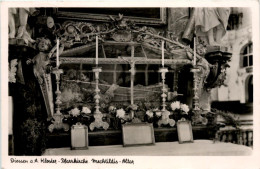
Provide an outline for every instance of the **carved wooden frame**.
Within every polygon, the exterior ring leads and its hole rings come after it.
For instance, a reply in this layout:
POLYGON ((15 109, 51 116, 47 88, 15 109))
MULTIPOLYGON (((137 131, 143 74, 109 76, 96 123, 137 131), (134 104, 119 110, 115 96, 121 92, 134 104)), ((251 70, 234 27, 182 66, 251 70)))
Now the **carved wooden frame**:
POLYGON ((193 143, 193 136, 191 122, 187 120, 179 120, 177 123, 177 130, 179 142, 180 144, 185 143, 193 143), (182 132, 180 128, 181 125, 188 125, 189 130, 189 134, 190 138, 189 140, 182 140, 181 136, 181 132, 182 132))
MULTIPOLYGON (((88 135, 88 127, 84 125, 73 125, 71 128, 71 150, 81 150, 88 149, 89 144, 88 135), (85 138, 85 146, 81 147, 76 147, 73 145, 75 141, 74 141, 73 137, 73 133, 77 132, 76 131, 76 129, 82 129, 84 130, 85 138)), ((84 137, 83 135, 82 137, 84 137)))
POLYGON ((134 146, 149 145, 153 145, 155 144, 154 129, 152 124, 148 123, 134 123, 130 124, 123 124, 122 127, 122 134, 123 146, 125 147, 130 146, 134 146), (148 143, 127 143, 126 138, 125 140, 125 135, 129 135, 131 133, 126 133, 125 129, 131 127, 129 128, 133 127, 134 133, 134 131, 138 131, 140 130, 135 130, 136 126, 137 128, 140 127, 148 127, 150 130, 150 135, 151 133, 150 137, 151 135, 150 142, 148 143))
MULTIPOLYGON (((56 7, 53 12, 57 17, 58 18, 67 19, 84 20, 95 21, 110 22, 111 20, 112 19, 108 16, 110 15, 100 14, 87 13, 67 12, 59 11, 58 7, 57 9, 56 7)), ((165 8, 160 8, 160 17, 159 19, 153 18, 140 17, 128 16, 124 16, 124 18, 126 18, 130 20, 130 21, 134 21, 137 24, 156 25, 165 25, 167 21, 167 9, 165 8)), ((118 16, 112 15, 111 16, 115 18, 118 16)))

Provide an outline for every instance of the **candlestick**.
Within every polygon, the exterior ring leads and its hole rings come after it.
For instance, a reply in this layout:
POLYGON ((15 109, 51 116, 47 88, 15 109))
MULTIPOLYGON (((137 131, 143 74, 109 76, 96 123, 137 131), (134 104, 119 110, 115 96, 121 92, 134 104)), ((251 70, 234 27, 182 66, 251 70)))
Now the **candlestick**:
POLYGON ((55 100, 56 108, 56 114, 61 114, 60 110, 60 106, 62 102, 61 101, 61 92, 59 88, 60 84, 60 77, 63 72, 63 71, 62 69, 54 68, 52 71, 53 74, 55 74, 56 80, 56 92, 55 90, 56 98, 56 102, 55 100))
POLYGON ((56 102, 55 100, 56 107, 56 111, 53 115, 52 117, 54 120, 53 119, 52 123, 48 128, 51 133, 54 129, 60 130, 58 129, 63 129, 64 131, 68 131, 69 129, 69 125, 64 123, 63 122, 64 115, 59 111, 61 110, 60 105, 62 104, 61 99, 61 92, 59 88, 60 82, 60 77, 63 72, 63 70, 62 69, 58 69, 58 67, 57 67, 52 70, 53 75, 54 74, 55 74, 56 80, 56 87, 57 87, 55 92, 56 96, 56 102))
POLYGON ((194 53, 193 64, 195 67, 196 63, 196 37, 194 37, 194 53))
POLYGON ((99 73, 102 72, 102 68, 100 67, 95 67, 94 66, 93 71, 95 75, 95 79, 96 83, 95 93, 96 93, 94 97, 95 101, 95 109, 96 109, 94 113, 94 118, 95 118, 94 122, 91 123, 89 127, 92 132, 94 129, 95 128, 101 128, 101 127, 106 130, 109 128, 109 124, 106 122, 104 122, 102 121, 103 115, 100 111, 99 108, 100 108, 99 104, 100 94, 99 96, 100 91, 99 86, 99 73))
POLYGON ((174 70, 174 74, 173 87, 175 93, 178 94, 178 72, 179 74, 178 70, 174 70))
POLYGON ((194 111, 198 111, 199 109, 199 96, 198 89, 199 91, 198 85, 199 81, 199 77, 198 75, 200 71, 200 69, 195 67, 196 68, 192 68, 191 71, 193 74, 193 109, 194 111))
POLYGON ((130 64, 131 68, 129 71, 131 72, 131 105, 135 104, 134 103, 134 83, 135 69, 135 63, 134 59, 135 47, 133 46, 131 46, 131 60, 130 64))
POLYGON ((135 69, 135 64, 133 61, 130 66, 131 66, 131 69, 129 70, 131 73, 131 87, 130 85, 131 93, 131 105, 135 104, 134 103, 134 83, 135 69))
POLYGON ((164 68, 164 40, 162 40, 162 46, 161 44, 162 52, 162 65, 164 68))
POLYGON ((167 94, 166 96, 167 89, 165 87, 165 83, 166 73, 168 72, 168 68, 160 68, 159 72, 161 73, 162 81, 162 86, 163 84, 162 89, 162 93, 161 98, 162 96, 162 111, 166 111, 166 100, 167 94))
POLYGON ((57 37, 57 43, 56 56, 56 67, 59 67, 59 39, 57 37))
POLYGON ((96 36, 96 66, 98 66, 98 36, 96 36))
POLYGON ((161 93, 162 101, 162 116, 160 120, 158 122, 158 126, 161 126, 162 124, 166 125, 169 124, 172 128, 175 124, 175 121, 174 120, 169 118, 170 113, 166 108, 166 100, 167 94, 166 96, 167 90, 167 89, 165 85, 165 83, 166 73, 168 72, 168 68, 163 67, 159 69, 160 74, 161 72, 162 82, 162 95, 161 93))
POLYGON ((193 74, 193 111, 194 115, 192 117, 192 124, 194 125, 199 124, 203 121, 207 122, 207 119, 206 118, 201 116, 201 111, 199 107, 200 103, 199 102, 199 87, 200 79, 199 81, 200 76, 199 75, 201 72, 201 70, 195 66, 195 67, 192 68, 191 71, 193 74))

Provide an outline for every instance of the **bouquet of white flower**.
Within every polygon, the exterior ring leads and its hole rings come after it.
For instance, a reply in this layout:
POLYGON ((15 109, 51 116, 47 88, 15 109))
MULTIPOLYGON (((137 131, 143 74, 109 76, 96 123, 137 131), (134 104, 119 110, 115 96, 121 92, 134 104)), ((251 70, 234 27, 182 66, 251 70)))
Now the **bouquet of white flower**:
POLYGON ((188 114, 189 110, 189 109, 188 105, 180 103, 181 102, 178 101, 171 103, 171 109, 174 111, 180 111, 184 114, 188 114))
POLYGON ((82 111, 81 112, 85 114, 90 114, 91 112, 91 110, 87 107, 82 107, 82 111))
POLYGON ((190 109, 189 109, 188 105, 178 102, 180 101, 176 101, 172 103, 171 104, 170 106, 176 117, 174 118, 177 120, 178 120, 183 117, 186 117, 186 119, 189 114, 190 109))
POLYGON ((89 107, 85 106, 84 106, 81 108, 75 107, 68 111, 68 115, 64 115, 63 123, 67 123, 71 126, 79 122, 79 123, 87 125, 90 123, 92 114, 91 113, 91 109, 89 107))
POLYGON ((125 113, 125 111, 121 108, 122 109, 118 109, 116 112, 116 117, 123 119, 124 119, 125 113))
POLYGON ((71 110, 70 109, 69 113, 71 116, 76 117, 80 115, 80 110, 77 108, 75 108, 71 110))
POLYGON ((146 115, 150 118, 152 118, 154 115, 152 111, 151 110, 147 110, 146 113, 146 115))

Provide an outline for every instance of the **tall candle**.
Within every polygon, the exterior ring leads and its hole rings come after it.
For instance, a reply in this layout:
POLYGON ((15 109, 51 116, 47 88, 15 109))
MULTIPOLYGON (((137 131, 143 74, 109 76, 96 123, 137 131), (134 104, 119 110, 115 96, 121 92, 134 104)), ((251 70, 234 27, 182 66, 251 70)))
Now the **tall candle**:
POLYGON ((130 85, 131 89, 130 87, 131 97, 131 105, 135 104, 134 103, 134 76, 135 75, 131 74, 131 87, 130 85))
POLYGON ((57 43, 56 56, 56 67, 59 67, 59 39, 57 39, 57 43))
POLYGON ((96 61, 95 59, 96 63, 96 67, 98 64, 98 36, 96 36, 96 61))
POLYGON ((194 56, 193 60, 194 62, 193 64, 195 67, 196 63, 196 37, 194 37, 194 56))
POLYGON ((162 65, 164 68, 164 40, 162 40, 162 46, 161 44, 162 50, 162 65))

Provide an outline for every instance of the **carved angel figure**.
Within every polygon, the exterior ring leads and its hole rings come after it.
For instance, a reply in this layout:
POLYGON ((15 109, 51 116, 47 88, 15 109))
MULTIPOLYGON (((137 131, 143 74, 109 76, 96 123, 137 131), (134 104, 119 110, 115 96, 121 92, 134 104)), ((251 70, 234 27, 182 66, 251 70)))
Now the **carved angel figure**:
POLYGON ((32 62, 34 65, 33 71, 35 76, 37 79, 40 85, 43 83, 43 77, 45 73, 49 73, 50 71, 51 70, 47 70, 48 66, 50 63, 48 53, 45 52, 49 52, 51 47, 52 47, 51 42, 49 39, 42 38, 38 44, 38 48, 39 52, 33 59, 28 61, 27 63, 32 62))
MULTIPOLYGON (((54 46, 52 49, 51 48, 52 46, 51 42, 49 39, 45 38, 40 38, 36 40, 39 41, 37 47, 39 51, 39 52, 32 60, 28 60, 27 63, 27 64, 32 63, 34 64, 34 69, 33 67, 34 74, 38 81, 40 85, 43 83, 43 79, 45 74, 48 73, 50 73, 51 69, 50 64, 50 59, 55 51, 57 50, 57 46, 54 46), (49 50, 51 49, 51 51, 49 50)), ((64 48, 64 47, 61 43, 61 48, 60 46, 59 50, 61 54, 64 48)))
MULTIPOLYGON (((33 59, 29 60, 27 60, 27 64, 33 63, 33 71, 36 78, 40 85, 40 86, 44 99, 48 115, 50 117, 52 116, 54 111, 53 107, 53 101, 52 86, 50 73, 51 71, 50 59, 52 55, 57 48, 57 46, 54 46, 51 50, 52 45, 50 40, 46 38, 41 38, 36 40, 39 41, 37 48, 38 47, 39 52, 33 59)), ((61 54, 64 48, 64 47, 61 43, 60 52, 61 54)))

